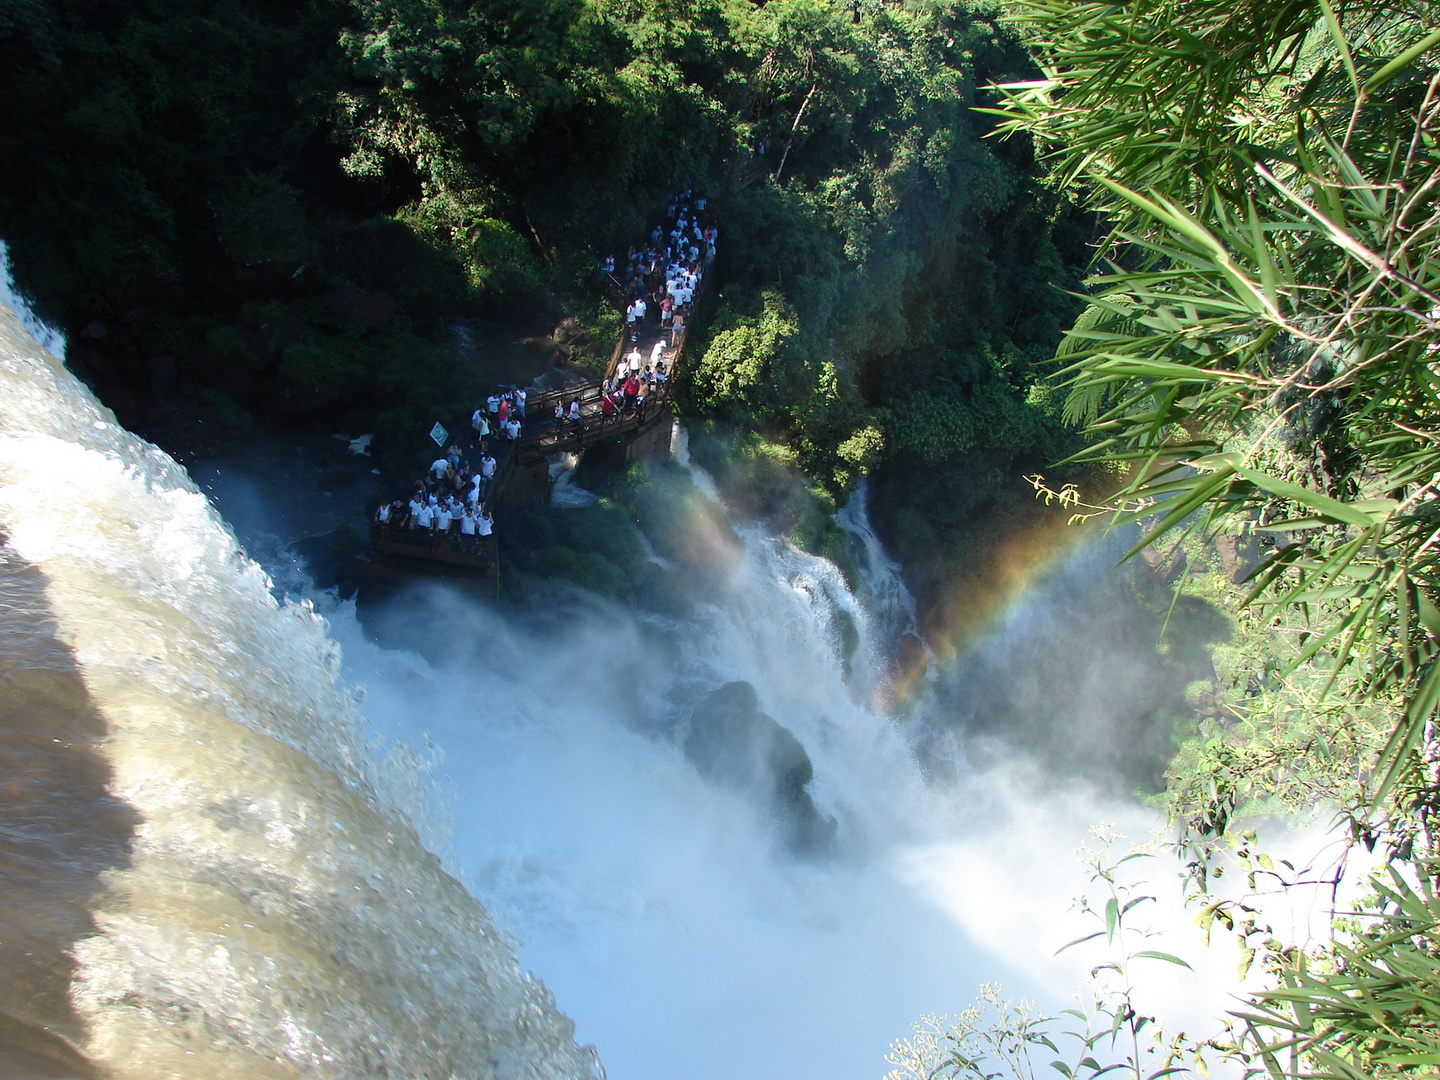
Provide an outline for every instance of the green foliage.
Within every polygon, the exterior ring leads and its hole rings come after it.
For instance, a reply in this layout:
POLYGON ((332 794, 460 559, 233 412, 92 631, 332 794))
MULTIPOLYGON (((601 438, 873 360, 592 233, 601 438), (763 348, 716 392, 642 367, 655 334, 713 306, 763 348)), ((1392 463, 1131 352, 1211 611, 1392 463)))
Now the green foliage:
MULTIPOLYGON (((971 112, 976 82, 1025 70, 1027 59, 984 6, 858 4, 853 16, 833 4, 771 4, 749 32, 767 44, 766 61, 750 84, 761 117, 750 130, 771 135, 770 176, 728 198, 722 237, 734 285, 711 340, 715 360, 693 400, 734 420, 742 411, 769 436, 792 446, 808 475, 837 494, 877 469, 881 488, 875 503, 888 537, 911 555, 899 514, 930 515, 933 505, 909 481, 916 450, 954 486, 990 487, 986 469, 976 467, 962 429, 991 422, 974 414, 976 398, 999 410, 1004 398, 1025 412, 1031 360, 1048 355, 1062 328, 1068 301, 1052 287, 1069 279, 1050 237, 1054 203, 1036 186, 1024 159, 1012 161, 986 147, 971 112), (766 394, 740 393, 713 380, 713 372, 729 369, 750 385, 763 377, 766 394), (761 334, 764 316, 784 303, 786 334, 761 334), (938 423, 956 434, 939 451, 927 431, 938 423)), ((1063 430, 1048 414, 1036 414, 1052 430, 1043 438, 996 428, 995 447, 1011 461, 1047 451, 1063 430)), ((929 534, 953 551, 958 535, 931 525, 929 534)))
POLYGON ((1156 1080, 1167 1075, 1208 1076, 1207 1052, 1234 1048, 1168 1035, 1152 1017, 1138 1012, 1133 974, 1143 963, 1190 967, 1181 957, 1147 946, 1155 934, 1139 922, 1146 906, 1157 898, 1120 868, 1152 856, 1143 850, 1115 857, 1109 849, 1120 838, 1103 826, 1092 831, 1100 846, 1082 849, 1092 884, 1104 892, 1099 909, 1086 896, 1077 904, 1098 929, 1059 948, 1059 953, 1104 938, 1107 956, 1093 967, 1082 1009, 1064 1009, 1058 1017, 1041 1014, 1031 1002, 1002 1000, 998 984, 982 985, 979 999, 953 1020, 929 1015, 913 1026, 913 1036, 894 1043, 886 1060, 895 1067, 884 1080, 1033 1080, 1052 1071, 1069 1080, 1091 1080, 1112 1072, 1133 1080, 1156 1080))
MULTIPOLYGON (((1348 915, 1332 940, 1308 951, 1283 945, 1257 919, 1258 911, 1244 902, 1212 901, 1199 911, 1199 924, 1225 923, 1242 943, 1242 976, 1260 951, 1277 982, 1231 1015, 1224 1027, 1208 1040, 1169 1034, 1136 1009, 1132 970, 1141 962, 1189 967, 1182 958, 1150 946, 1152 935, 1135 921, 1155 897, 1120 868, 1149 855, 1139 851, 1117 858, 1106 850, 1115 838, 1101 829, 1102 849, 1086 853, 1093 884, 1103 887, 1099 904, 1079 902, 1097 929, 1063 947, 1060 952, 1104 939, 1107 957, 1093 968, 1087 1007, 1045 1016, 1027 1002, 1002 1001, 998 986, 984 985, 979 1000, 953 1020, 928 1015, 915 1025, 912 1037, 895 1042, 887 1059, 895 1068, 885 1080, 1034 1080, 1046 1066, 1066 1078, 1086 1080, 1111 1072, 1141 1080, 1164 1076, 1211 1077, 1219 1064, 1244 1076, 1277 1080, 1369 1080, 1433 1075, 1440 1052, 1440 967, 1433 944, 1440 935, 1440 902, 1433 889, 1434 865, 1423 861, 1417 880, 1395 866, 1374 876, 1361 907, 1348 915)), ((1251 893, 1299 882, 1302 872, 1252 849, 1254 833, 1237 840, 1235 853, 1251 893)))
POLYGON ((548 576, 568 580, 599 595, 615 599, 622 599, 628 595, 630 587, 625 574, 620 568, 597 552, 581 552, 559 545, 551 545, 540 551, 539 568, 548 576))
POLYGON ((217 232, 227 255, 237 264, 245 266, 269 262, 293 265, 308 257, 313 250, 315 241, 297 191, 274 172, 261 176, 248 176, 233 186, 215 206, 217 232))
POLYGON ((1247 1057, 1255 1063, 1251 1075, 1267 1075, 1275 1080, 1370 1080, 1377 1077, 1429 1076, 1440 1063, 1440 968, 1434 946, 1440 938, 1440 901, 1433 889, 1433 865, 1426 863, 1417 883, 1396 868, 1372 880, 1375 892, 1358 916, 1359 928, 1314 959, 1296 951, 1284 965, 1279 987, 1259 994, 1253 1006, 1238 1015, 1245 1028, 1247 1057))
POLYGON ((894 409, 894 417, 888 427, 897 450, 910 454, 926 465, 932 466, 970 452, 976 447, 977 420, 967 401, 960 398, 945 397, 924 389, 916 389, 894 409))
POLYGON ((720 277, 730 285, 711 341, 691 344, 701 375, 691 382, 691 407, 749 425, 790 447, 812 480, 837 495, 894 457, 888 418, 902 416, 910 392, 938 373, 966 385, 994 377, 989 355, 1018 358, 992 390, 1024 402, 1032 357, 1050 351, 1066 305, 1050 287, 1068 277, 1049 237, 1055 205, 1040 206, 1026 155, 988 149, 970 107, 977 83, 1024 72, 1028 60, 985 3, 774 0, 770 3, 532 0, 519 5, 454 5, 445 0, 332 0, 283 8, 263 0, 194 5, 165 0, 10 5, 0 25, 0 49, 15 61, 0 71, 13 122, 0 132, 0 233, 9 239, 22 286, 77 342, 74 359, 139 387, 162 335, 187 390, 212 390, 263 416, 367 419, 377 409, 395 429, 425 402, 464 392, 457 372, 446 381, 427 361, 398 402, 391 333, 441 341, 446 319, 484 309, 540 318, 574 312, 581 361, 606 358, 615 318, 597 306, 595 255, 635 240, 675 187, 692 182, 721 211, 720 277), (78 333, 98 318, 109 332, 83 340, 78 333))
MULTIPOLYGON (((400 212, 398 218, 441 257, 464 274, 464 287, 474 296, 504 296, 519 300, 531 300, 542 292, 544 285, 540 270, 525 241, 508 222, 487 216, 478 216, 482 212, 448 198, 434 197, 400 212)), ((467 295, 451 289, 448 310, 462 307, 467 295)), ((423 282, 413 282, 418 291, 423 289, 423 282)))
POLYGON ((773 421, 788 402, 780 387, 792 377, 786 363, 785 347, 798 331, 797 317, 777 292, 766 292, 761 299, 760 313, 746 316, 727 309, 719 313, 703 354, 695 365, 684 372, 688 396, 699 408, 720 413, 732 421, 773 421))
POLYGON ((1049 1028, 1053 1019, 1037 1012, 1034 1005, 1026 1000, 1001 1000, 999 984, 983 984, 978 999, 955 1019, 929 1014, 912 1026, 912 1035, 893 1044, 886 1059, 893 1067, 884 1080, 938 1080, 955 1077, 988 1080, 1005 1074, 1020 1080, 1033 1080, 1037 1073, 1030 1054, 1057 1050, 1049 1028))
POLYGON ((1332 653, 1334 677, 1366 697, 1400 694, 1408 710, 1384 756, 1383 795, 1440 701, 1440 629, 1432 549, 1436 402, 1429 363, 1438 282, 1433 101, 1422 89, 1436 71, 1419 11, 1353 4, 1342 19, 1322 4, 1248 4, 1223 10, 1166 2, 1145 13, 1150 28, 1138 44, 1124 39, 1125 22, 1095 5, 1028 8, 1052 32, 1045 82, 1010 89, 1009 124, 1057 141, 1061 174, 1093 180, 1099 202, 1122 222, 1109 242, 1124 258, 1092 281, 1096 299, 1061 348, 1074 388, 1070 407, 1101 437, 1091 452, 1137 463, 1132 482, 1116 497, 1130 519, 1150 522, 1147 541, 1203 512, 1205 526, 1261 529, 1277 539, 1253 598, 1289 621, 1302 640, 1296 663, 1332 653), (1128 77, 1191 71, 1158 95, 1119 92, 1105 74, 1123 62, 1128 77), (1184 125, 1186 138, 1164 138, 1184 125))
MULTIPOLYGON (((1433 1075, 1440 944, 1432 892, 1436 701, 1440 701, 1440 624, 1434 550, 1437 404, 1432 365, 1440 282, 1437 131, 1440 40, 1429 5, 1260 1, 1224 6, 1181 0, 1125 5, 1027 0, 1015 7, 1039 52, 1044 78, 1007 87, 1004 128, 1038 138, 1051 155, 1057 181, 1082 192, 1111 222, 1086 311, 1060 348, 1072 391, 1065 409, 1096 437, 1086 456, 1129 466, 1127 482, 1097 511, 1146 526, 1142 546, 1172 531, 1247 536, 1265 552, 1248 584, 1249 630, 1228 662, 1236 678, 1217 705, 1229 717, 1175 763, 1170 793, 1203 902, 1220 871, 1219 853, 1232 846, 1253 891, 1259 876, 1289 886, 1283 871, 1228 829, 1244 810, 1331 804, 1361 842, 1384 846, 1396 863, 1358 910, 1337 925, 1333 945, 1310 954, 1272 941, 1268 968, 1279 984, 1254 998, 1233 1052, 1255 1073, 1281 1078, 1433 1075)), ((1247 943, 1261 932, 1252 907, 1211 898, 1201 917, 1226 920, 1247 943)))

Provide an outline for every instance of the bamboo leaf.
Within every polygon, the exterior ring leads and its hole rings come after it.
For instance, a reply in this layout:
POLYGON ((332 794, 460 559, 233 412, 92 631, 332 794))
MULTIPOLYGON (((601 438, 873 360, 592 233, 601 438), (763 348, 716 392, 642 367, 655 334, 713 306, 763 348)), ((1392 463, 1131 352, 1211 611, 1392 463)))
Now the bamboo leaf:
POLYGON ((1380 68, 1366 80, 1363 89, 1368 93, 1376 90, 1413 63, 1417 59, 1426 52, 1440 44, 1440 28, 1428 34, 1380 68))
POLYGON ((1105 931, 1096 931, 1096 932, 1074 939, 1055 951, 1054 955, 1058 955, 1075 946, 1105 935, 1105 931))
POLYGON ((1305 505, 1321 516, 1333 521, 1365 527, 1373 526, 1377 520, 1387 515, 1388 511, 1367 511, 1302 487, 1291 482, 1278 479, 1253 468, 1235 467, 1234 472, 1240 477, 1267 492, 1305 505))
POLYGON ((1319 0, 1327 27, 1340 55, 1353 88, 1357 95, 1361 93, 1361 85, 1348 42, 1330 0, 1319 0))
POLYGON ((1145 950, 1134 953, 1134 959, 1153 959, 1162 961, 1192 970, 1191 966, 1184 960, 1169 953, 1153 950, 1145 950))

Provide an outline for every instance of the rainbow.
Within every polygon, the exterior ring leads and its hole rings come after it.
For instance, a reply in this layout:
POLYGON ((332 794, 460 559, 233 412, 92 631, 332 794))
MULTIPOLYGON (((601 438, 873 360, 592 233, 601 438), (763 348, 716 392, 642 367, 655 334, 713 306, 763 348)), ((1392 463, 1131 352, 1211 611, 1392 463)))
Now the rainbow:
POLYGON ((1099 542, 1105 531, 1101 521, 1069 525, 1064 514, 1056 513, 1015 528, 971 567, 954 575, 933 607, 921 615, 921 631, 929 648, 901 650, 892 669, 890 708, 902 707, 923 687, 932 664, 947 668, 1021 609, 1033 594, 1062 564, 1099 542))

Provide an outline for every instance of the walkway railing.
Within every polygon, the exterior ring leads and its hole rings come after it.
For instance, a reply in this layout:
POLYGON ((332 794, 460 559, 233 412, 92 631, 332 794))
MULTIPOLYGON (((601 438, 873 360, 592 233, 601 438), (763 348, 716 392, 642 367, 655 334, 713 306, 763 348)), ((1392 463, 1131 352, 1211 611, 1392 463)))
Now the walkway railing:
POLYGON ((563 403, 568 408, 569 401, 579 401, 580 417, 576 420, 552 420, 549 426, 524 435, 511 445, 507 460, 517 459, 522 463, 557 453, 576 452, 602 441, 618 438, 642 429, 667 411, 670 397, 669 381, 656 385, 655 392, 647 396, 643 404, 628 408, 618 407, 607 416, 602 405, 603 390, 600 384, 589 384, 572 391, 563 403))
POLYGON ((370 530, 370 551, 375 554, 404 556, 480 568, 493 565, 496 553, 496 536, 465 535, 455 532, 438 534, 428 529, 411 529, 371 521, 370 530))

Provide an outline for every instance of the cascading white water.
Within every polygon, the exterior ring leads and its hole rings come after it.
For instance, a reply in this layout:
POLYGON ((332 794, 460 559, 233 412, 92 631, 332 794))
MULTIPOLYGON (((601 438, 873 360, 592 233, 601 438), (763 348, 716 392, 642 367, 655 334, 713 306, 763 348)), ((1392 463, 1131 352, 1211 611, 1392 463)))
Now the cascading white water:
POLYGON ((868 516, 868 481, 863 479, 849 500, 837 515, 838 522, 851 536, 858 550, 861 582, 861 594, 866 609, 892 649, 904 634, 918 635, 915 603, 901 576, 901 568, 888 554, 870 524, 868 516))
MULTIPOLYGON (((58 1061, 74 1046, 98 1074, 125 1077, 561 1077, 594 1075, 598 1064, 453 875, 480 897, 619 1080, 876 1078, 886 1046, 920 1013, 963 1007, 982 978, 1068 991, 1072 970, 1049 967, 1049 952, 1078 933, 1064 918, 1065 899, 1078 891, 1067 850, 1099 810, 1083 797, 1046 798, 993 776, 936 784, 917 767, 908 738, 878 702, 894 637, 913 627, 913 605, 865 520, 862 495, 841 519, 865 549, 858 598, 834 566, 753 528, 704 536, 724 576, 685 619, 628 611, 582 595, 544 594, 531 611, 501 613, 444 588, 416 588, 363 628, 353 605, 322 598, 332 632, 307 606, 281 603, 211 507, 170 458, 130 436, 0 311, 0 630, 25 648, 6 648, 3 807, 20 810, 33 845, 20 858, 0 839, 1 871, 28 866, 24 896, 7 883, 0 963, 0 1044, 58 1061), (703 777, 683 751, 693 708, 719 686, 741 679, 754 687, 760 709, 795 735, 815 765, 809 795, 838 828, 830 848, 798 855, 786 850, 772 805, 703 777), (438 836, 427 757, 406 749, 433 741, 441 748, 454 838, 438 836), (424 657, 392 642, 425 642, 424 657), (59 897, 69 921, 45 910, 59 897)), ((691 466, 694 495, 722 519, 710 478, 691 466)))
MULTIPOLYGON (((1021 911, 1054 923, 1038 936, 1063 935, 1070 849, 1091 812, 1043 837, 1054 818, 1043 809, 1021 824, 1025 845, 1006 855, 1010 793, 981 778, 950 786, 927 781, 903 729, 878 707, 895 634, 913 629, 913 602, 866 525, 862 503, 848 523, 874 544, 863 576, 876 607, 856 598, 835 566, 757 528, 735 526, 730 540, 703 532, 694 538, 724 570, 724 583, 684 619, 637 613, 582 596, 549 596, 527 615, 483 608, 444 588, 418 587, 367 620, 385 628, 384 640, 424 642, 425 657, 374 644, 346 604, 330 613, 349 677, 368 686, 367 712, 406 741, 431 737, 443 748, 457 827, 449 864, 519 938, 522 959, 546 977, 587 1041, 596 1042, 610 1075, 624 1080, 793 1077, 874 1078, 884 1072, 884 1049, 921 1013, 963 1005, 985 977, 1028 985, 1011 961, 1033 968, 1033 953, 991 936, 1021 911), (737 679, 753 685, 760 708, 796 736, 815 765, 809 792, 820 813, 838 822, 833 847, 819 853, 791 854, 765 800, 705 780, 684 752, 692 710, 718 687, 737 679)), ((682 438, 678 456, 693 482, 692 499, 719 514, 713 482, 689 462, 682 438)))
MULTIPOLYGON (((370 643, 347 604, 330 615, 351 677, 368 685, 367 711, 404 739, 431 736, 443 749, 457 827, 449 862, 519 938, 522 959, 546 977, 587 1041, 595 1041, 612 1078, 877 1077, 889 1041, 922 1012, 970 993, 979 978, 975 947, 913 883, 907 856, 954 822, 952 795, 928 792, 898 731, 861 705, 844 679, 833 613, 848 605, 866 638, 867 621, 833 566, 758 533, 748 533, 729 596, 681 623, 575 598, 521 622, 442 590, 420 590, 402 599, 386 637, 440 635, 452 644, 427 660, 370 643), (737 678, 753 684, 764 710, 796 734, 816 764, 811 791, 821 810, 841 823, 834 853, 807 859, 787 855, 763 802, 703 780, 680 748, 690 709, 715 687, 737 678)), ((986 969, 1002 977, 1010 971, 999 959, 986 969)))
POLYGON ((170 458, 127 433, 0 305, 0 612, 5 636, 1 861, 5 904, 0 915, 0 1070, 53 1075, 36 1062, 63 1062, 68 1074, 142 1078, 379 1077, 591 1077, 599 1067, 542 985, 524 973, 482 909, 425 849, 408 816, 428 790, 415 754, 377 740, 339 676, 339 652, 309 605, 281 604, 205 498, 170 458))
POLYGON ((582 454, 571 452, 551 455, 548 464, 549 474, 552 480, 551 505, 557 508, 574 508, 592 505, 597 501, 597 496, 581 487, 575 482, 574 475, 582 454))

